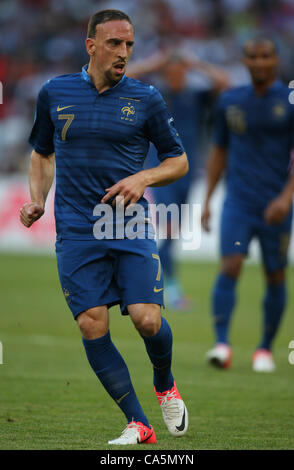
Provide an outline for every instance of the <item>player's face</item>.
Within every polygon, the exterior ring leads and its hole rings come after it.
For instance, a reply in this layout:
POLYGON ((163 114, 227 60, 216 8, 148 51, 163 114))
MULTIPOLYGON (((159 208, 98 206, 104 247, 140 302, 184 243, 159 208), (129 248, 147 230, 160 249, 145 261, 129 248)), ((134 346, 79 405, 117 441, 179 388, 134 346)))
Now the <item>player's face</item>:
POLYGON ((110 21, 96 26, 96 33, 95 37, 92 41, 92 56, 94 56, 100 72, 109 83, 117 83, 125 72, 126 66, 131 55, 134 42, 134 34, 132 25, 128 21, 122 20, 118 20, 114 21, 110 21))
POLYGON ((248 68, 254 83, 265 83, 272 80, 275 76, 278 63, 278 58, 276 54, 272 44, 269 42, 263 42, 265 43, 258 44, 248 43, 245 48, 245 52, 244 63, 248 68))

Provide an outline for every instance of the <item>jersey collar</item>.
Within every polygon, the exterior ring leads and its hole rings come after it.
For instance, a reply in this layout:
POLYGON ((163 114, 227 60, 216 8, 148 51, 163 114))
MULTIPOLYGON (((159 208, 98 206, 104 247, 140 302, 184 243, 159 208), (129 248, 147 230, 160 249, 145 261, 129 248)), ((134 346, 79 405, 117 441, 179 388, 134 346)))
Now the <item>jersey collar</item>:
MULTIPOLYGON (((263 96, 264 97, 265 97, 278 90, 283 86, 283 82, 279 79, 276 79, 267 90, 263 96)), ((255 94, 255 89, 253 85, 251 85, 252 93, 255 94)))
MULTIPOLYGON (((95 88, 96 88, 89 75, 87 71, 88 69, 88 64, 87 64, 82 67, 82 71, 81 73, 82 77, 87 83, 95 88)), ((103 94, 109 92, 118 87, 124 82, 126 78, 125 74, 124 74, 119 82, 112 87, 111 87, 103 92, 101 93, 103 94)), ((97 91, 98 93, 98 90, 97 91)))

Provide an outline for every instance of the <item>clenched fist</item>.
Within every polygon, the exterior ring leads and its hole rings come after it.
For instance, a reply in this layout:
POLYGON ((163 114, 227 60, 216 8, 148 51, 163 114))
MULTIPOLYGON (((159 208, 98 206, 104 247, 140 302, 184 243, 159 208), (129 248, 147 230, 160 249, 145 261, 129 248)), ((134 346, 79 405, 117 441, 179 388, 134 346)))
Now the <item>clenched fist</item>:
POLYGON ((23 205, 23 206, 20 210, 20 219, 23 225, 27 227, 29 227, 44 214, 44 207, 36 203, 27 203, 23 205))

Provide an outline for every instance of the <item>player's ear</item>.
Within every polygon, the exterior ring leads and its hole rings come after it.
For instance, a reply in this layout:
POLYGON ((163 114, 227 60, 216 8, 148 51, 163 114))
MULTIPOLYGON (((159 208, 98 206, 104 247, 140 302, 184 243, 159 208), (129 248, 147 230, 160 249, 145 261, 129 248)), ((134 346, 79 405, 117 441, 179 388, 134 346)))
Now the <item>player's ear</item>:
POLYGON ((87 38, 86 41, 86 47, 87 51, 90 56, 94 55, 96 50, 95 40, 92 38, 87 38))

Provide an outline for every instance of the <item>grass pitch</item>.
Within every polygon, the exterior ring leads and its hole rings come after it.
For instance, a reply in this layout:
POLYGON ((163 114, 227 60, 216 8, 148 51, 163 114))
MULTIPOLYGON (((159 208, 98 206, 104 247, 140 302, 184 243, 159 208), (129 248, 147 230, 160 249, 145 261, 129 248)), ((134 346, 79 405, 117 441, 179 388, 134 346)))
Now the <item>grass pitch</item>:
MULTIPOLYGON (((213 344, 209 310, 211 286, 217 269, 216 264, 195 263, 180 265, 180 275, 188 293, 196 303, 192 313, 181 314, 170 311, 165 312, 174 334, 173 372, 189 412, 190 424, 188 433, 181 438, 173 438, 164 426, 152 385, 152 369, 142 342, 128 318, 121 316, 117 308, 111 309, 111 330, 112 338, 126 360, 138 396, 156 432, 158 444, 148 446, 148 449, 294 449, 293 404, 294 380, 294 366, 289 363, 289 342, 294 339, 294 304, 291 292, 294 281, 293 267, 289 268, 288 282, 290 294, 289 304, 274 348, 277 370, 274 374, 257 374, 251 371, 251 356, 259 340, 261 321, 260 305, 263 292, 263 282, 260 266, 246 265, 239 287, 239 299, 234 318, 231 338, 234 348, 233 367, 226 371, 212 369, 204 363, 204 354, 213 344)), ((88 364, 77 327, 65 302, 58 282, 55 258, 45 256, 0 255, 0 292, 1 296, 0 339, 3 345, 3 363, 0 367, 0 449, 115 449, 107 444, 108 440, 119 436, 125 425, 125 419, 118 407, 107 395, 88 364)), ((137 449, 146 449, 146 446, 133 446, 137 449)))

